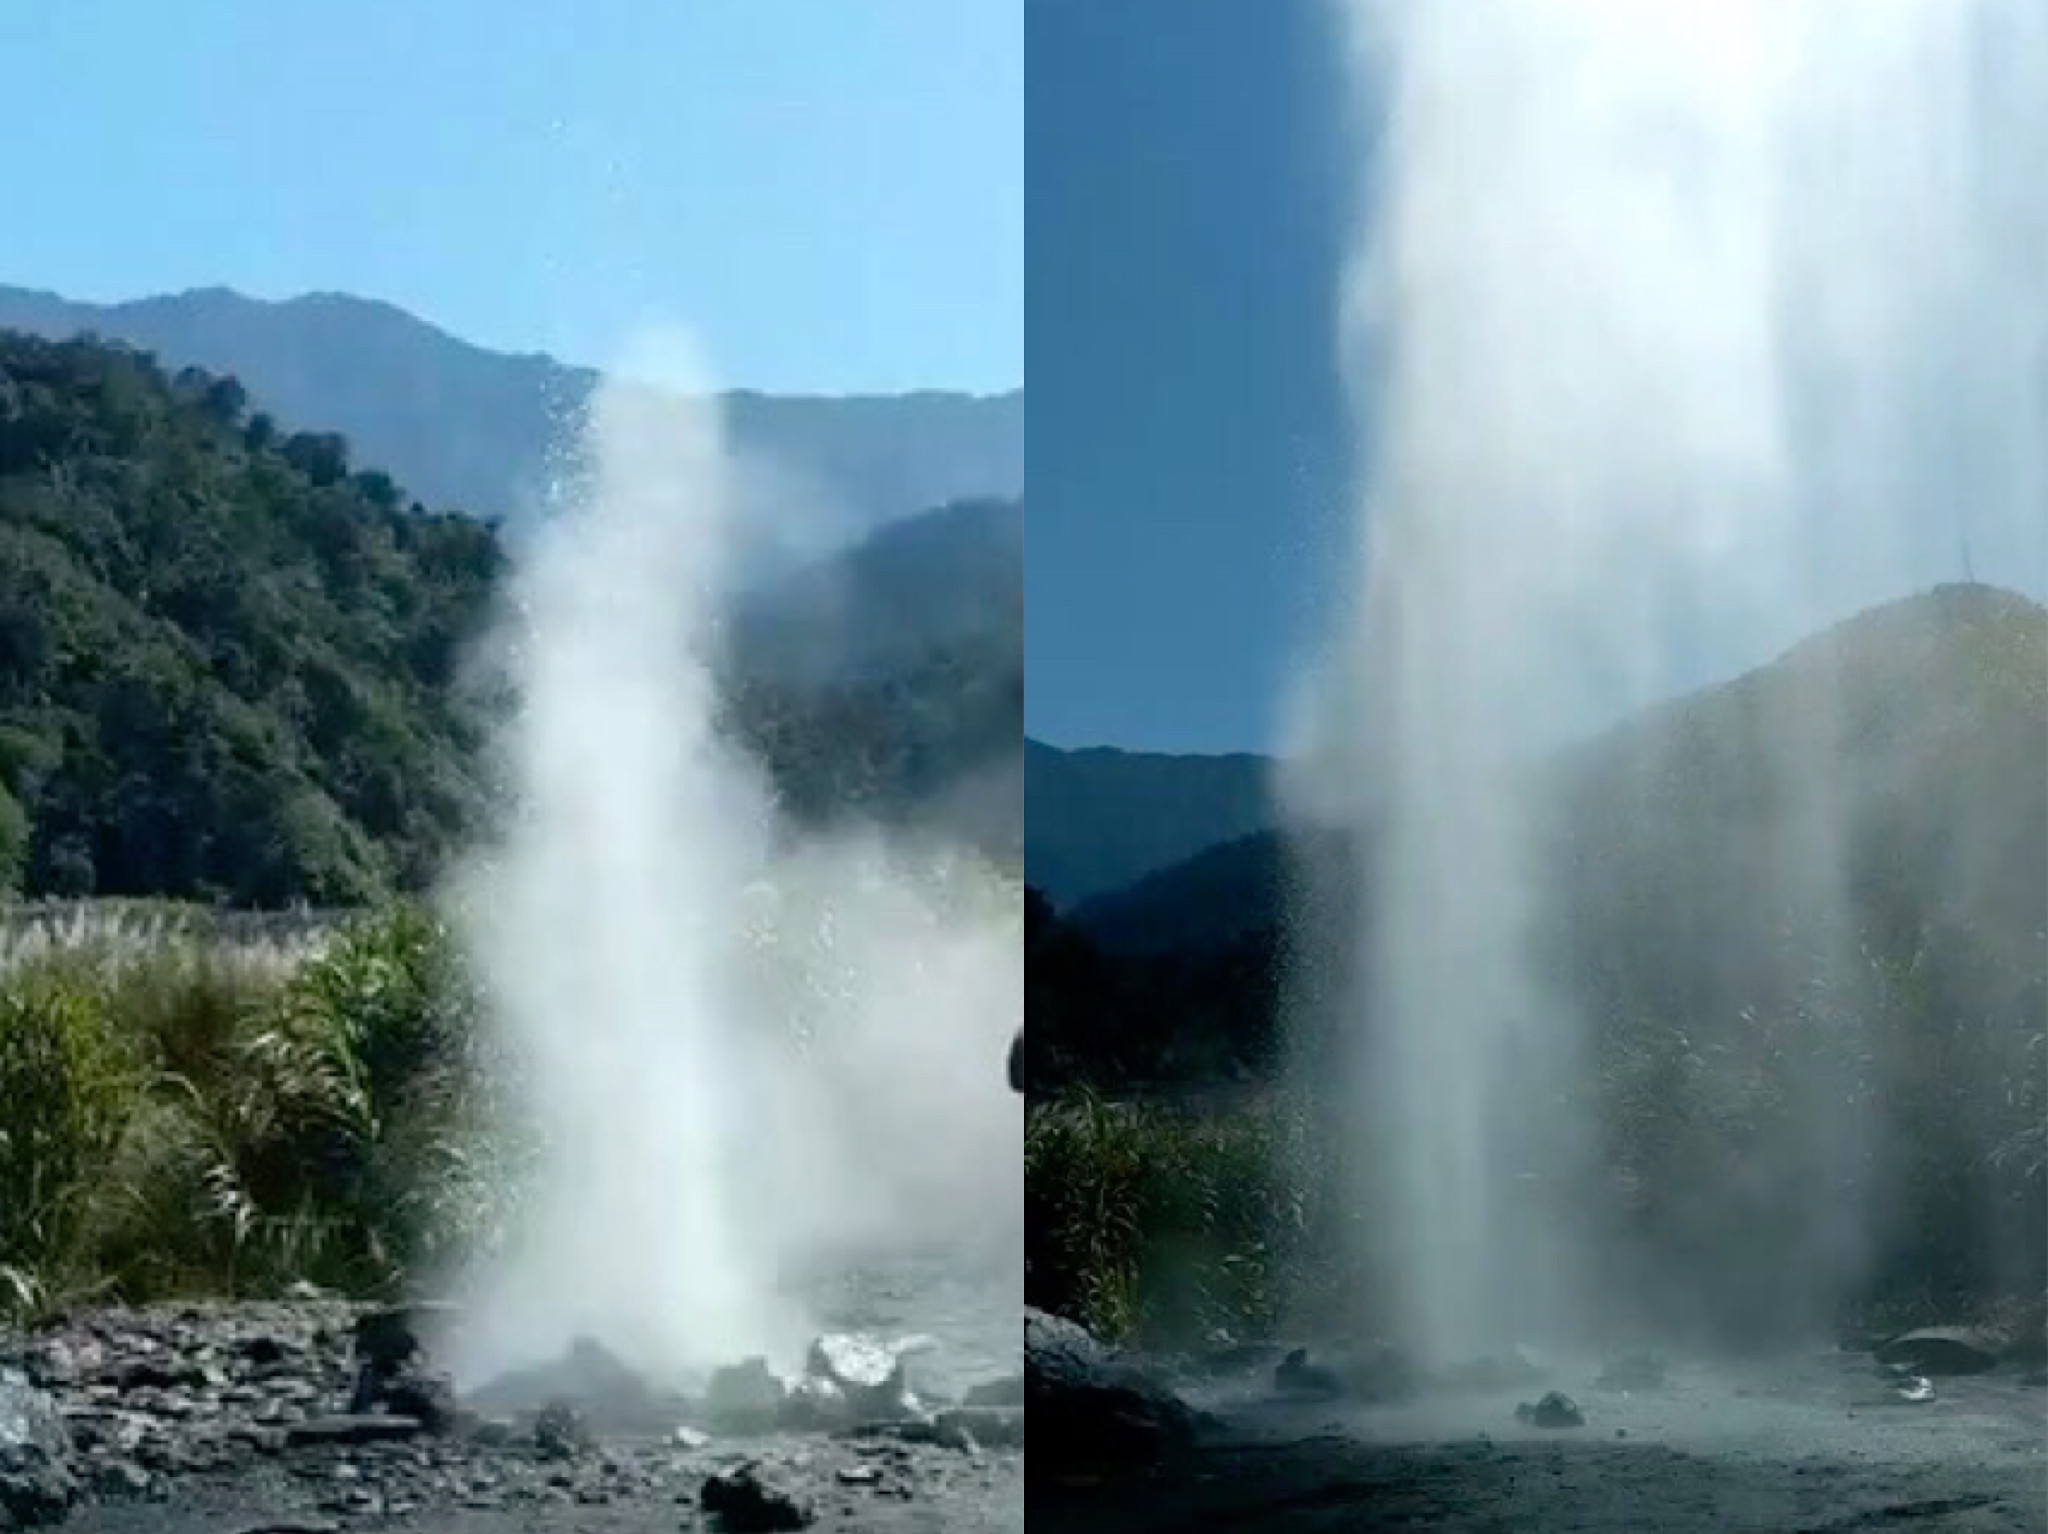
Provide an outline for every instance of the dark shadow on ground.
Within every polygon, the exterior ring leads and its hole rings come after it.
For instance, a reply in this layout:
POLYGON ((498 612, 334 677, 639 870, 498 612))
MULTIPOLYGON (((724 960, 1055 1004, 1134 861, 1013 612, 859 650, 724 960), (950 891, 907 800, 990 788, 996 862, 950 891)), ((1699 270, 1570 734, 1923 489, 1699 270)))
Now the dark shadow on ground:
POLYGON ((2039 1459, 1891 1464, 1866 1460, 1784 1459, 1689 1454, 1661 1446, 1576 1442, 1551 1445, 1391 1447, 1331 1435, 1283 1444, 1217 1446, 1147 1473, 1081 1483, 1033 1478, 1028 1501, 1031 1534, 1145 1534, 1237 1530, 1284 1534, 1388 1528, 1586 1534, 1729 1534, 1743 1529, 1808 1534, 1867 1529, 2037 1532, 2048 1528, 2048 1493, 2039 1459))
POLYGON ((2009 1376, 1943 1381, 1932 1404, 1903 1405, 1872 1374, 1868 1358, 1842 1357, 1682 1375, 1669 1391, 1583 1394, 1585 1427, 1548 1433, 1515 1422, 1512 1395, 1406 1409, 1243 1401, 1223 1411, 1223 1430, 1148 1468, 1087 1475, 1034 1466, 1027 1503, 1032 1534, 1155 1534, 1236 1530, 1276 1534, 1387 1529, 1598 1534, 1738 1534, 1825 1534, 1868 1529, 2015 1534, 2048 1532, 2048 1393, 2009 1376))

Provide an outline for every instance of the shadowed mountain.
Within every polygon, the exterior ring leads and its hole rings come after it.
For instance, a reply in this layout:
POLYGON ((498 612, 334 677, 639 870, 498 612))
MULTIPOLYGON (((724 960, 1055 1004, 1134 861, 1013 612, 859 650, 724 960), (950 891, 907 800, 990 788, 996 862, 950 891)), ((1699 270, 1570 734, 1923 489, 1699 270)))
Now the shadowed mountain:
MULTIPOLYGON (((1564 983, 1597 1015, 1725 1020, 1779 1001, 1793 985, 1826 983, 1846 999, 1883 980, 1961 1016, 2039 1015, 2048 994, 2048 611, 2025 597, 1983 585, 1951 585, 1868 610, 1809 639, 1766 666, 1642 712, 1557 757, 1547 779, 1545 949, 1565 970, 1564 983), (1835 955, 1821 980, 1799 969, 1817 954, 1835 955)), ((1248 834, 1218 815, 1207 847, 1074 905, 1070 921, 1106 954, 1199 956, 1227 951, 1284 924, 1294 867, 1282 834, 1269 829, 1248 834)), ((1112 751, 1124 804, 1177 795, 1173 768, 1112 751)), ((1033 797, 1028 811, 1034 884, 1044 829, 1070 836, 1071 822, 1039 814, 1033 797)), ((1370 908, 1370 889, 1300 891, 1370 908)), ((1250 1038, 1242 1053, 1267 1058, 1270 1040, 1250 1038)), ((1265 1030, 1273 1019, 1238 1011, 1239 1023, 1265 1030)), ((1352 861, 1339 851, 1330 863, 1346 881, 1352 861)), ((1069 754, 1031 755, 1032 768, 1069 754)))
POLYGON ((1216 843, 1274 825, 1275 815, 1267 787, 1268 760, 1251 754, 1212 756, 1128 752, 1109 748, 1065 750, 1028 740, 1025 747, 1027 855, 1030 882, 1063 909, 1128 885, 1216 843))
MULTIPOLYGON (((0 286, 0 326, 54 339, 89 333, 151 351, 172 372, 189 365, 235 376, 285 428, 340 432, 361 461, 381 465, 427 504, 515 522, 541 505, 573 423, 596 385, 597 372, 540 355, 506 355, 465 342, 390 304, 339 294, 315 294, 272 303, 216 287, 107 305, 73 302, 55 294, 0 286)), ((799 397, 736 391, 724 397, 731 439, 745 464, 741 495, 774 502, 804 524, 790 546, 763 554, 771 568, 855 539, 887 520, 960 499, 1022 495, 1024 396, 1016 391, 992 397, 940 392, 885 396, 799 397)))
POLYGON ((931 649, 1008 634, 1018 646, 1021 666, 1023 509, 1019 501, 979 500, 956 503, 890 523, 851 548, 762 589, 750 599, 736 621, 735 649, 744 670, 793 680, 870 677, 900 669, 913 656, 931 649))
POLYGON ((1110 953, 1165 953, 1177 950, 1212 950, 1280 925, 1286 916, 1287 868, 1286 849, 1281 835, 1265 830, 1213 846, 1120 888, 1081 901, 1068 919, 1110 953))

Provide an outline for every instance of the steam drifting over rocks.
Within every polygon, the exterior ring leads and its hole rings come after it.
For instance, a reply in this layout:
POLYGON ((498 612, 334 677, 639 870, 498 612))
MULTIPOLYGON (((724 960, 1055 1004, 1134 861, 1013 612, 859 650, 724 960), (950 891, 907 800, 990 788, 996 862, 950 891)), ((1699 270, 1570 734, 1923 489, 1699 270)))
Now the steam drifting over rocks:
MULTIPOLYGON (((757 1358, 717 1376, 751 1381, 754 1394, 662 1392, 595 1343, 581 1341, 560 1359, 459 1396, 433 1355, 431 1331, 456 1319, 444 1306, 365 1306, 311 1297, 295 1301, 91 1311, 0 1342, 0 1527, 52 1525, 84 1503, 172 1503, 194 1485, 244 1484, 266 1488, 267 1503, 346 1523, 438 1507, 598 1506, 664 1497, 749 1507, 747 1484, 795 1508, 862 1497, 898 1502, 940 1493, 975 1492, 991 1476, 987 1458, 1023 1445, 1019 1407, 948 1403, 918 1390, 911 1361, 923 1351, 853 1334, 820 1337, 801 1376, 784 1380, 757 1358)), ((1021 1382, 992 1380, 975 1392, 976 1400, 1021 1399, 1021 1382)))

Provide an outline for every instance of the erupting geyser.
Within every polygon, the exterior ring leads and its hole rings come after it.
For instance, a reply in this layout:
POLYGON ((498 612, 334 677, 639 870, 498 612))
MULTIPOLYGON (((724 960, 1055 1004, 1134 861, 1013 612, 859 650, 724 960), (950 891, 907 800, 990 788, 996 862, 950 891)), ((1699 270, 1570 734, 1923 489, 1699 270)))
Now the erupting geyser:
MULTIPOLYGON (((642 356, 595 396, 586 429, 592 471, 578 505, 564 506, 528 551, 514 591, 509 660, 519 699, 504 758, 515 805, 498 847, 477 869, 458 907, 496 1019, 512 1045, 523 1118, 538 1132, 543 1166, 511 1262, 487 1281, 479 1322, 508 1331, 472 1341, 483 1355, 550 1354, 579 1333, 602 1338, 642 1363, 674 1369, 714 1348, 762 1349, 787 1340, 772 1308, 772 1259, 744 1219, 737 1177, 764 1039, 738 1025, 738 901, 771 836, 766 792, 714 731, 715 630, 728 537, 726 463, 715 406, 701 389, 686 397, 634 383, 642 356)), ((663 361, 688 357, 681 342, 668 341, 663 361)))
MULTIPOLYGON (((597 392, 586 425, 587 473, 523 553, 499 653, 516 706, 500 744, 509 806, 492 844, 472 863, 451 901, 508 1066, 507 1132, 531 1154, 508 1242, 469 1276, 470 1304, 454 1363, 469 1381, 558 1356, 587 1335, 657 1381, 674 1384, 755 1353, 793 1364, 814 1321, 802 1274, 846 1255, 947 1253, 957 1265, 983 1258, 1017 1193, 1017 1111, 993 1065, 1018 1015, 1014 896, 963 853, 871 834, 824 839, 779 822, 763 773, 722 732, 720 631, 735 535, 732 473, 709 389, 689 388, 688 346, 670 340, 633 358, 597 392)), ((1016 1282, 991 1302, 1014 1324, 1016 1282)))
MULTIPOLYGON (((1370 126, 1360 248, 1347 280, 1344 345, 1362 420, 1357 579, 1351 624, 1302 709, 1291 796, 1302 817, 1359 831, 1356 876, 1372 916, 1350 935, 1351 1115, 1391 1331, 1428 1361, 1451 1362, 1520 1342, 1572 1343, 1622 1303, 1597 1248, 1595 1138, 1581 1089, 1588 1018, 1533 954, 1555 878, 1539 839, 1543 772, 1559 744, 1654 698, 1764 662, 1826 621, 1961 575, 1961 547, 1983 577, 2039 592, 2048 571, 2048 10, 2031 0, 1503 0, 1424 4, 1350 0, 1342 6, 1361 116, 1370 126)), ((1816 1081, 1808 1139, 1785 1164, 1786 1197, 1807 1200, 1781 1265, 1787 1296, 1852 1280, 1860 1219, 1820 1173, 1846 1164, 1857 1129, 1816 1081)), ((1842 902, 1841 825, 1820 812, 1739 897, 1812 909, 1842 902)), ((1834 766, 1814 735, 1783 743, 1788 778, 1823 785, 1834 766)))

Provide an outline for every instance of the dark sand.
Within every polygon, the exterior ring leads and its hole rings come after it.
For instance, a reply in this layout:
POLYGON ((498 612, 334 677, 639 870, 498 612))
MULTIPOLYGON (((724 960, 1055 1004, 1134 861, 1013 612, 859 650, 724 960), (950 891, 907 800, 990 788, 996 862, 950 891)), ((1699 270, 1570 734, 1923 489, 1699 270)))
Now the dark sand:
POLYGON ((1827 1353, 1770 1365, 1674 1368, 1665 1389, 1626 1393, 1592 1388, 1593 1371, 1562 1370, 1543 1386, 1467 1395, 1401 1408, 1289 1404, 1221 1392, 1208 1401, 1226 1426, 1211 1442, 1167 1468, 1097 1478, 1035 1477, 1029 1494, 1033 1533, 1243 1530, 1281 1534, 1382 1528, 1588 1534, 1708 1534, 1752 1530, 1797 1534, 1869 1529, 2048 1532, 2048 1392, 2008 1374, 1937 1380, 1934 1402, 1904 1405, 1876 1377, 1869 1355, 1827 1353), (1586 1412, 1582 1428, 1546 1431, 1517 1422, 1514 1405, 1562 1387, 1586 1412))
MULTIPOLYGON (((320 1490, 281 1469, 181 1483, 167 1501, 83 1507, 61 1528, 67 1534, 311 1534, 315 1531, 404 1530, 435 1534, 663 1534, 718 1528, 697 1505, 705 1472, 735 1457, 728 1449, 681 1456, 660 1484, 596 1504, 569 1495, 491 1507, 464 1507, 456 1499, 430 1498, 399 1516, 337 1514, 320 1508, 320 1490)), ((812 1500, 818 1531, 872 1530, 882 1534, 1020 1534, 1025 1527, 1023 1456, 1016 1451, 988 1451, 972 1457, 950 1448, 922 1447, 899 1457, 882 1485, 845 1485, 837 1477, 839 1466, 862 1462, 849 1444, 824 1440, 799 1449, 769 1448, 763 1457, 774 1462, 772 1479, 812 1500)))

